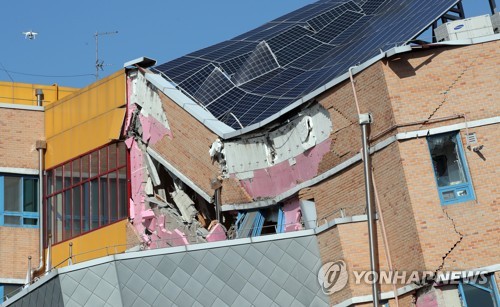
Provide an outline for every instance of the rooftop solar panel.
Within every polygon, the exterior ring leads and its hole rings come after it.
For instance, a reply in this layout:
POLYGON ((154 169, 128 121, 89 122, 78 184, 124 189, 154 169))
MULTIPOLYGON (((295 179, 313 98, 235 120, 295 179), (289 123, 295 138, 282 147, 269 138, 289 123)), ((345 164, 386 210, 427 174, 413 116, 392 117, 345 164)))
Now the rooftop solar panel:
POLYGON ((287 107, 297 100, 337 77, 347 72, 349 67, 366 61, 380 53, 393 47, 405 44, 456 4, 457 0, 322 0, 285 15, 253 30, 221 43, 205 48, 169 62, 156 66, 153 71, 161 72, 163 76, 172 81, 181 89, 220 120, 236 129, 260 122, 287 107))

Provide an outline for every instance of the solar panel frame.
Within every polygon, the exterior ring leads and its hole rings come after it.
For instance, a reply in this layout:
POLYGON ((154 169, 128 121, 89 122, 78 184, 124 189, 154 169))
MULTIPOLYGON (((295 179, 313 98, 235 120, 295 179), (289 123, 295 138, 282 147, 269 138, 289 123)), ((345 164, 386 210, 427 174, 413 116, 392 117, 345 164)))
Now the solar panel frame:
POLYGON ((192 96, 204 81, 216 88, 213 93, 203 90, 196 95, 204 103, 214 107, 210 109, 227 124, 236 129, 240 128, 236 120, 227 114, 233 112, 244 125, 251 125, 270 117, 281 108, 285 108, 306 95, 346 72, 349 67, 365 61, 390 48, 404 44, 411 39, 456 4, 457 0, 356 0, 330 1, 326 0, 314 3, 230 40, 194 52, 186 56, 157 66, 153 69, 161 72, 192 96), (215 82, 208 72, 208 67, 220 69, 221 76, 226 77, 215 82), (236 84, 236 88, 228 87, 228 77, 236 84), (412 15, 412 20, 404 18, 412 15), (311 41, 317 38, 323 41, 311 41), (337 16, 342 10, 343 14, 337 16))

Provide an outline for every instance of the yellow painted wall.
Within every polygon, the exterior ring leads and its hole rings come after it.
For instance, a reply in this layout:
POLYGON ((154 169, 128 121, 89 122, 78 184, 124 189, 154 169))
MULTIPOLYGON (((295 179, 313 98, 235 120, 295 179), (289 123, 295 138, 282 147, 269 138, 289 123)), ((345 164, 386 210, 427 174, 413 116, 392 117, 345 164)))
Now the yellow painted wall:
POLYGON ((124 69, 117 72, 50 105, 45 108, 45 131, 47 142, 47 148, 45 156, 45 168, 47 169, 108 143, 113 140, 119 138, 125 114, 126 96, 126 79, 124 69))
POLYGON ((73 242, 73 264, 105 256, 123 252, 125 251, 127 242, 126 237, 126 229, 128 220, 126 219, 113 224, 88 233, 64 242, 52 246, 52 266, 58 268, 63 267, 68 265, 69 251, 69 243, 73 242))
POLYGON ((58 84, 48 85, 32 84, 0 81, 0 103, 18 104, 36 106, 37 104, 37 100, 35 94, 36 89, 43 89, 44 98, 43 105, 46 106, 51 104, 60 99, 61 99, 78 90, 78 88, 64 87, 56 85, 58 84))

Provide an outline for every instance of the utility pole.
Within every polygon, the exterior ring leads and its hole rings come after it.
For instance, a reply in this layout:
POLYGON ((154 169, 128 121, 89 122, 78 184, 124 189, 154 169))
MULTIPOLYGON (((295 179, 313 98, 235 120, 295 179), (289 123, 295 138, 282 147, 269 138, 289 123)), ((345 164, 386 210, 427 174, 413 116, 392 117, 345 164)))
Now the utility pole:
POLYGON ((96 63, 95 61, 96 74, 95 72, 96 82, 99 78, 99 69, 103 71, 103 67, 108 65, 105 65, 104 62, 99 60, 98 52, 99 48, 98 50, 99 43, 98 45, 98 39, 100 35, 109 35, 118 34, 118 31, 108 32, 98 32, 96 31, 94 35, 95 39, 96 51, 96 63))

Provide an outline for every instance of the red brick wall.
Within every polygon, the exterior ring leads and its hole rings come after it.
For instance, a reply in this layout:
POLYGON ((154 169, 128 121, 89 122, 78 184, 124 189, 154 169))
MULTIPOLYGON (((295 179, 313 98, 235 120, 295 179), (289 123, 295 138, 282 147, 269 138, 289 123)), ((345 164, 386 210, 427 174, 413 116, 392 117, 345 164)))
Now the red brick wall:
MULTIPOLYGON (((500 115, 500 108, 498 90, 500 86, 499 72, 500 68, 500 41, 461 47, 449 47, 428 49, 421 51, 401 54, 385 61, 383 68, 396 122, 400 124, 415 121, 424 120, 430 117, 437 118, 457 114, 466 114, 469 120, 473 120, 500 115)), ((416 130, 416 126, 410 130, 416 130)))
MULTIPOLYGON (((215 193, 210 184, 210 180, 217 177, 220 173, 218 163, 212 163, 208 152, 212 143, 216 140, 218 136, 212 132, 201 123, 163 94, 161 92, 160 95, 173 137, 172 139, 165 137, 151 147, 160 154, 178 170, 185 175, 210 196, 215 193)), ((224 200, 224 194, 234 195, 228 199, 231 199, 243 192, 237 190, 243 189, 239 185, 229 184, 224 184, 222 195, 224 200)))
POLYGON ((0 277, 4 278, 25 279, 26 277, 28 266, 28 256, 32 256, 32 267, 37 267, 39 263, 39 256, 38 243, 39 233, 37 228, 2 227, 0 227, 0 277))
POLYGON ((0 108, 0 167, 27 168, 38 169, 38 153, 35 146, 36 140, 44 138, 44 116, 42 111, 33 111, 14 109, 0 108))
MULTIPOLYGON (((395 270, 436 270, 444 261, 443 270, 470 269, 499 263, 498 248, 500 241, 500 195, 498 189, 500 162, 499 124, 468 129, 476 133, 480 144, 485 145, 480 155, 464 148, 477 200, 463 203, 444 206, 440 204, 426 138, 411 139, 394 143, 373 155, 373 169, 395 270), (452 250, 460 237, 459 232, 463 237, 462 241, 452 250)), ((385 132, 375 143, 402 131, 410 131, 465 122, 464 118, 450 119, 430 124, 419 123, 391 130, 392 126, 429 119, 436 119, 465 114, 468 121, 482 119, 500 115, 498 95, 500 68, 500 41, 471 46, 438 48, 402 54, 375 64, 356 76, 356 86, 362 112, 372 112, 375 121, 373 125, 372 136, 385 132)), ((344 82, 318 99, 329 110, 333 123, 331 152, 324 158, 320 166, 320 172, 325 171, 357 154, 360 148, 360 135, 350 83, 344 82)), ((364 184, 362 166, 358 163, 331 178, 299 192, 301 199, 311 199, 316 202, 318 218, 326 217, 330 220, 339 216, 339 208, 346 208, 347 215, 360 214, 364 209, 364 184)), ((367 246, 366 230, 343 232, 342 227, 356 227, 349 224, 319 235, 320 249, 323 261, 331 261, 332 257, 344 257, 352 265, 366 266, 367 246)), ((332 296, 332 303, 343 301, 351 296, 370 294, 370 289, 362 286, 351 285, 351 290, 346 289, 332 296)), ((465 128, 460 133, 465 148, 465 128)), ((407 302, 413 301, 410 294, 407 302)), ((381 264, 386 260, 381 257, 381 264)))

